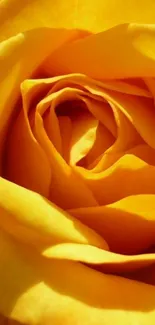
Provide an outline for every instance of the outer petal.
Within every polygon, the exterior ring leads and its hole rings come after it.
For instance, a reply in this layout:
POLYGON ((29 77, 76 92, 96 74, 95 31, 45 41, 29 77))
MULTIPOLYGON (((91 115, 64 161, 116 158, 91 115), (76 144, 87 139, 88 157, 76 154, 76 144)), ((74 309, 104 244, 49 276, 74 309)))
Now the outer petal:
POLYGON ((0 222, 0 228, 4 229, 20 240, 35 246, 39 249, 58 242, 74 242, 89 243, 92 245, 96 245, 100 247, 108 248, 108 246, 100 236, 77 220, 56 206, 40 195, 36 193, 23 188, 5 180, 0 177, 0 211, 1 215, 0 222))
POLYGON ((74 28, 78 28, 94 32, 98 32, 118 24, 127 22, 140 23, 155 23, 155 4, 154 0, 116 0, 118 1, 110 0, 59 0, 55 1, 43 0, 0 0, 0 31, 1 40, 22 31, 29 29, 41 27, 74 28))
POLYGON ((24 117, 23 109, 20 107, 21 110, 16 120, 14 120, 12 124, 9 128, 9 134, 7 138, 7 142, 5 158, 5 163, 4 167, 3 176, 13 182, 24 187, 41 194, 47 198, 49 198, 50 188, 52 173, 48 158, 41 147, 33 136, 28 127, 24 117), (44 175, 44 177, 40 177, 40 175, 44 175))
POLYGON ((28 250, 1 233, 0 240, 1 253, 0 254, 0 276, 1 280, 0 293, 0 312, 7 316, 20 321, 29 325, 47 325, 52 324, 56 325, 60 324, 100 325, 123 324, 154 325, 155 319, 155 289, 153 286, 140 283, 115 276, 102 274, 78 263, 66 261, 47 260, 37 255, 35 252, 28 250))
POLYGON ((121 272, 131 271, 154 264, 155 260, 155 254, 149 254, 129 255, 125 255, 117 254, 95 247, 88 245, 69 243, 60 244, 50 247, 49 249, 45 249, 41 254, 49 258, 63 259, 83 262, 88 264, 95 265, 99 265, 101 270, 104 272, 112 273, 121 272))
MULTIPOLYGON (((5 41, 0 44, 0 96, 1 100, 0 115, 0 157, 4 143, 8 126, 12 116, 17 113, 16 103, 19 98, 20 92, 20 83, 25 79, 31 76, 38 68, 45 59, 55 50, 61 45, 65 42, 70 40, 77 36, 79 32, 62 30, 44 29, 38 29, 26 33, 20 34, 5 41)), ((0 160, 0 166, 2 163, 0 160)))
POLYGON ((110 167, 106 170, 100 173, 93 173, 83 168, 76 166, 75 169, 82 177, 85 181, 87 185, 91 189, 93 194, 96 198, 100 205, 109 204, 127 196, 139 194, 155 194, 155 187, 154 183, 155 177, 155 167, 148 164, 136 156, 132 153, 126 154, 110 167))
POLYGON ((51 71, 55 74, 70 73, 83 73, 96 79, 110 79, 136 77, 154 77, 155 63, 155 25, 129 24, 124 24, 112 28, 97 34, 86 37, 63 47, 63 57, 62 54, 62 49, 54 53, 46 62, 45 69, 50 75, 51 71))
MULTIPOLYGON (((71 210, 69 212, 78 219, 85 224, 94 230, 107 240, 111 250, 117 252, 127 254, 132 254, 139 253, 146 250, 150 247, 155 245, 155 195, 148 194, 150 195, 136 195, 128 196, 121 200, 109 205, 102 206, 90 208, 83 208, 71 210)), ((113 186, 115 188, 115 183, 114 181, 113 186)), ((115 182, 118 184, 123 181, 119 182, 115 182)))

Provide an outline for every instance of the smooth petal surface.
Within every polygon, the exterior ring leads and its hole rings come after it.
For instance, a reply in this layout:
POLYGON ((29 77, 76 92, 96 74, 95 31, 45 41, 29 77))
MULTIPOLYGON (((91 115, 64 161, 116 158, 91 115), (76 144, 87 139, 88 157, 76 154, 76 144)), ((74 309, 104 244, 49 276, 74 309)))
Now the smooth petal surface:
POLYGON ((49 29, 43 29, 33 30, 26 33, 22 33, 5 41, 0 43, 0 72, 1 70, 0 79, 0 95, 1 99, 0 120, 0 171, 2 168, 2 158, 1 156, 5 141, 8 126, 13 116, 15 116, 17 113, 16 103, 19 98, 20 94, 20 83, 25 79, 29 77, 34 73, 49 54, 65 42, 70 40, 77 36, 78 32, 61 30, 49 29), (48 42, 50 38, 51 42, 48 42))
POLYGON ((28 325, 112 325, 154 325, 155 321, 155 252, 155 127, 155 82, 155 0, 67 0, 0 0, 0 174, 11 181, 0 178, 0 312, 12 323, 17 322, 28 325), (70 111, 76 107, 75 101, 78 101, 78 115, 70 111))
POLYGON ((57 242, 65 242, 71 241, 87 243, 94 245, 108 247, 105 241, 100 236, 77 220, 64 211, 59 208, 42 196, 37 193, 30 191, 12 183, 0 177, 0 210, 1 214, 0 227, 22 241, 35 246, 39 249, 47 245, 51 245, 57 242))
POLYGON ((106 170, 102 172, 98 173, 93 173, 81 167, 75 166, 74 168, 77 173, 84 179, 86 184, 92 191, 97 200, 100 205, 110 204, 127 196, 130 196, 136 194, 155 194, 155 167, 148 164, 144 161, 132 153, 126 154, 119 159, 111 166, 106 170))
POLYGON ((0 257, 0 277, 3 281, 0 287, 0 310, 4 315, 30 325, 64 324, 79 324, 83 325, 88 324, 92 325, 109 324, 129 324, 134 325, 136 323, 140 325, 149 324, 154 325, 155 313, 154 307, 155 301, 155 289, 153 286, 140 283, 115 276, 102 274, 78 263, 67 261, 48 260, 38 255, 14 241, 5 234, 1 232, 0 241, 1 252, 0 257))
POLYGON ((83 73, 95 79, 113 79, 139 77, 154 77, 155 61, 155 25, 128 24, 124 24, 112 28, 97 34, 94 34, 66 45, 49 57, 45 65, 45 70, 48 75, 52 74, 79 73, 83 73), (63 49, 63 56, 61 55, 63 49))
POLYGON ((58 118, 59 122, 60 130, 62 142, 62 155, 66 162, 69 163, 70 159, 70 147, 72 132, 72 123, 70 118, 66 116, 61 116, 58 118))
POLYGON ((7 140, 7 148, 5 157, 4 176, 11 181, 26 188, 37 192, 43 195, 48 198, 49 197, 52 174, 51 168, 49 163, 48 158, 41 147, 33 136, 29 129, 25 120, 24 113, 22 107, 20 107, 21 111, 17 119, 9 130, 9 134, 7 140), (40 177, 41 174, 44 177, 40 177))
POLYGON ((72 124, 73 125, 73 129, 71 143, 70 160, 70 164, 73 165, 80 161, 83 157, 87 155, 93 146, 94 143, 96 138, 96 134, 98 123, 98 122, 89 112, 85 112, 80 115, 75 117, 74 120, 72 124))
POLYGON ((0 20, 1 40, 23 31, 30 29, 41 27, 68 28, 76 28, 93 32, 100 32, 117 24, 130 22, 135 23, 155 23, 154 10, 155 12, 155 5, 154 0, 116 0, 118 1, 110 0, 97 0, 95 3, 94 0, 59 0, 55 1, 43 0, 1 0, 0 5, 0 20))
POLYGON ((95 265, 99 266, 99 270, 107 273, 107 272, 112 274, 115 273, 121 274, 126 272, 138 270, 142 268, 147 267, 154 264, 155 260, 155 254, 151 254, 129 255, 116 254, 112 252, 88 245, 78 244, 70 243, 72 244, 65 243, 59 244, 46 249, 42 253, 42 255, 49 258, 64 260, 69 260, 78 261, 89 264, 94 266, 95 265))
POLYGON ((53 145, 50 141, 45 131, 42 118, 37 111, 35 118, 35 134, 38 141, 46 153, 49 159, 53 173, 53 177, 51 183, 50 200, 55 203, 59 206, 65 209, 70 207, 91 206, 98 205, 90 189, 74 170, 68 165, 66 163, 57 151, 53 145))
POLYGON ((94 144, 92 148, 84 159, 84 161, 88 167, 88 168, 92 168, 94 162, 110 147, 111 147, 114 141, 114 139, 110 132, 109 132, 105 126, 100 123, 99 123, 96 134, 96 139, 94 144))
POLYGON ((124 276, 130 279, 139 280, 137 281, 142 281, 144 283, 155 285, 155 263, 154 263, 151 265, 147 266, 140 269, 138 269, 133 272, 133 269, 131 272, 123 273, 122 272, 122 276, 124 276))
POLYGON ((112 251, 121 253, 130 254, 140 253, 140 252, 145 251, 150 247, 155 245, 155 196, 155 195, 137 195, 129 196, 123 199, 112 204, 98 207, 91 208, 70 210, 69 212, 79 220, 93 229, 106 239, 112 251))

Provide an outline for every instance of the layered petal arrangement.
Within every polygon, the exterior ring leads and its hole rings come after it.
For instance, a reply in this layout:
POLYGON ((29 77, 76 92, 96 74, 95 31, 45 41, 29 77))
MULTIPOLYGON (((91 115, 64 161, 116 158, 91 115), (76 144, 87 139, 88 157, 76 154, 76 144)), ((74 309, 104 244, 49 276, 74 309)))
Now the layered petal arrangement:
POLYGON ((0 325, 60 325, 109 325, 113 324, 148 325, 155 325, 155 21, 154 16, 155 4, 153 0, 143 1, 81 1, 37 1, 2 0, 0 6, 0 202, 0 325))

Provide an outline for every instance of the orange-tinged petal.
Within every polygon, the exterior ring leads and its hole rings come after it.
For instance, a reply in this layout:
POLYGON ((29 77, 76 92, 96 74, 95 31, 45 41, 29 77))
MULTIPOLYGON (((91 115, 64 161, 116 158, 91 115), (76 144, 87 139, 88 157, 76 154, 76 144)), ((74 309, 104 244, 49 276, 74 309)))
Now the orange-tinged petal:
POLYGON ((43 256, 54 259, 58 259, 78 261, 89 264, 93 265, 98 265, 103 272, 107 272, 112 274, 115 273, 129 272, 137 270, 140 272, 140 269, 154 264, 155 260, 155 254, 148 254, 130 255, 126 255, 118 254, 98 248, 93 246, 80 244, 70 243, 63 243, 56 245, 52 246, 49 248, 45 249, 42 253, 43 256))
POLYGON ((104 154, 100 157, 99 161, 94 168, 93 171, 98 173, 108 168, 113 164, 121 157, 130 149, 138 145, 139 144, 143 143, 143 139, 140 136, 136 130, 134 126, 120 110, 116 106, 111 103, 111 106, 113 110, 115 118, 118 131, 118 134, 116 140, 112 146, 106 150, 104 154))
POLYGON ((155 25, 129 24, 123 24, 112 28, 101 33, 91 35, 87 37, 65 45, 50 56, 45 63, 45 70, 49 75, 52 74, 78 73, 82 73, 96 79, 113 79, 139 77, 154 77, 155 61, 155 25), (63 56, 61 55, 63 50, 63 56))
POLYGON ((144 80, 150 92, 154 99, 155 101, 155 79, 153 78, 145 78, 144 80))
MULTIPOLYGON (((137 131, 138 133, 143 139, 145 141, 153 148, 155 148, 154 137, 155 130, 154 132, 155 113, 153 103, 152 101, 143 98, 140 99, 134 96, 122 95, 115 96, 115 94, 111 94, 110 97, 112 98, 108 100, 111 101, 127 118, 137 131)), ((131 136, 132 134, 134 132, 131 132, 131 136)), ((105 95, 106 97, 106 92, 105 95)))
POLYGON ((154 286, 155 284, 155 263, 153 263, 153 264, 134 271, 132 269, 131 271, 126 273, 122 273, 122 276, 124 276, 128 278, 138 280, 136 281, 141 281, 145 283, 150 284, 154 286))
MULTIPOLYGON (((2 315, 0 313, 0 324, 3 325, 7 325, 8 323, 8 319, 2 315)), ((20 323, 15 324, 17 325, 20 323)))
MULTIPOLYGON (((50 94, 38 103, 35 114, 35 123, 33 123, 31 133, 33 132, 36 139, 39 143, 41 147, 44 151, 49 160, 52 171, 52 177, 50 189, 50 193, 49 198, 53 201, 60 206, 64 208, 64 207, 91 206, 98 205, 90 190, 84 183, 66 163, 54 146, 51 142, 50 138, 46 132, 44 126, 44 122, 43 115, 51 104, 51 110, 57 108, 55 107, 67 100, 75 100, 78 93, 83 91, 74 89, 68 87, 59 91, 55 92, 51 89, 50 94), (69 194, 69 193, 71 193, 71 198, 69 194)), ((31 81, 27 80, 22 83, 23 105, 24 110, 25 118, 27 122, 27 126, 29 127, 28 115, 31 110, 31 102, 33 103, 35 96, 39 95, 39 92, 43 84, 43 92, 48 92, 51 85, 51 80, 44 81, 37 81, 33 80, 31 81)))
POLYGON ((0 5, 0 21, 1 39, 7 38, 9 36, 25 30, 41 27, 68 28, 78 28, 94 32, 98 32, 118 24, 127 22, 140 23, 155 23, 154 10, 155 12, 155 5, 154 0, 125 0, 127 1, 121 0, 96 0, 95 2, 92 0, 59 0, 55 1, 43 0, 30 0, 32 1, 24 0, 20 1, 16 0, 1 0, 0 5))
MULTIPOLYGON (((17 110, 15 105, 20 95, 20 83, 25 79, 31 76, 35 72, 45 59, 49 55, 61 45, 65 42, 70 40, 77 36, 78 32, 76 31, 71 31, 51 29, 44 28, 44 29, 33 30, 28 32, 19 34, 0 44, 0 58, 1 56, 0 65, 0 86, 1 84, 0 91, 1 104, 0 115, 0 158, 3 150, 7 129, 12 117, 13 117, 17 110), (48 42, 50 38, 51 42, 48 42)), ((0 160, 0 170, 2 167, 2 163, 0 160)))
POLYGON ((7 237, 5 233, 1 233, 0 240, 1 253, 0 256, 0 276, 1 280, 0 293, 0 312, 8 317, 30 325, 67 324, 95 325, 106 324, 125 324, 129 323, 133 325, 136 323, 140 325, 147 324, 154 325, 155 315, 154 305, 155 303, 155 287, 112 275, 106 275, 91 269, 79 263, 68 261, 49 260, 42 257, 38 256, 36 252, 31 251, 7 237))
POLYGON ((155 149, 154 149, 150 147, 146 144, 142 144, 137 146, 136 146, 128 151, 127 153, 132 154, 133 154, 146 162, 151 165, 155 165, 155 149))
POLYGON ((96 138, 96 133, 98 125, 98 121, 87 111, 86 112, 82 112, 76 116, 72 122, 73 128, 72 136, 71 141, 70 162, 71 166, 75 164, 83 158, 91 149, 92 148, 96 138))
POLYGON ((101 205, 109 204, 127 196, 138 194, 155 194, 155 166, 149 165, 144 161, 134 155, 131 153, 123 156, 110 167, 106 170, 102 172, 98 173, 94 173, 76 165, 74 169, 82 178, 85 182, 85 183, 91 190, 97 201, 101 205))
POLYGON ((43 118, 44 122, 44 126, 48 136, 51 141, 52 142, 59 153, 62 154, 62 141, 60 132, 59 123, 58 119, 55 113, 55 111, 53 107, 50 107, 50 110, 48 110, 45 112, 45 116, 43 118))
MULTIPOLYGON (((57 105, 67 101, 68 105, 68 114, 69 112, 69 100, 72 100, 73 112, 74 117, 72 120, 72 133, 70 147, 71 145, 70 156, 70 161, 71 165, 77 163, 91 148, 95 139, 96 135, 96 131, 98 123, 96 119, 86 110, 80 107, 80 100, 77 107, 75 107, 75 100, 79 91, 68 87, 56 92, 53 90, 51 90, 52 94, 50 95, 38 104, 37 109, 38 111, 42 110, 45 105, 47 105, 49 100, 51 100, 51 106, 50 113, 47 119, 52 121, 48 123, 48 135, 54 146, 60 150, 57 151, 61 152, 60 147, 61 147, 60 130, 58 120, 55 115, 54 111, 57 105), (57 134, 57 141, 53 141, 56 137, 57 134), (55 142, 59 144, 55 145, 55 142)), ((47 123, 46 121, 45 128, 46 128, 47 123)), ((62 113, 63 115, 63 108, 62 113)))
POLYGON ((48 198, 49 197, 51 180, 51 168, 49 163, 48 158, 41 147, 36 140, 32 135, 26 123, 22 107, 20 107, 21 111, 16 121, 15 120, 9 130, 9 134, 7 140, 7 145, 5 151, 4 169, 3 176, 13 182, 17 184, 39 193, 48 198), (43 177, 40 176, 43 175, 43 177))
POLYGON ((55 84, 54 88, 53 86, 54 91, 61 90, 59 89, 67 87, 67 84, 74 86, 78 86, 78 85, 82 86, 85 90, 91 91, 90 87, 97 90, 97 86, 98 87, 119 92, 120 93, 128 94, 132 95, 141 96, 148 98, 152 98, 154 96, 149 92, 148 88, 143 80, 139 78, 132 79, 116 80, 99 80, 93 79, 83 74, 77 73, 71 73, 73 74, 60 75, 50 78, 34 80, 28 80, 33 84, 39 85, 42 84, 42 85, 49 84, 55 84))
MULTIPOLYGON (((151 124, 151 133, 154 133, 154 113, 152 109, 152 100, 147 100, 141 97, 132 96, 127 94, 121 94, 118 89, 112 88, 118 91, 112 91, 105 89, 106 83, 95 81, 83 75, 73 74, 74 75, 61 76, 50 79, 45 83, 56 83, 52 89, 52 91, 61 91, 61 87, 66 87, 73 84, 82 86, 85 91, 77 89, 76 91, 79 96, 86 104, 91 113, 105 125, 115 136, 116 132, 116 124, 118 128, 118 137, 116 142, 113 147, 109 150, 94 170, 95 171, 104 170, 117 160, 125 151, 143 141, 138 132, 140 132, 143 138, 153 146, 154 137, 149 135, 149 127, 151 124), (100 98, 106 99, 112 107, 112 109, 110 109, 109 105, 104 103, 100 98), (85 95, 89 96, 91 98, 84 98, 85 95), (140 114, 143 109, 143 116, 140 114), (143 123, 139 123, 141 119, 143 123)), ((45 82, 45 81, 38 81, 38 86, 40 82, 45 82)))
POLYGON ((72 124, 71 119, 67 116, 59 116, 58 119, 60 128, 60 132, 62 141, 62 155, 66 162, 69 163, 70 157, 70 146, 72 131, 72 124))
POLYGON ((84 182, 75 172, 64 160, 56 150, 53 145, 50 141, 45 131, 41 117, 37 112, 36 117, 35 132, 37 139, 41 145, 44 149, 49 158, 52 169, 53 175, 51 183, 50 199, 61 207, 64 208, 86 206, 96 206, 97 202, 94 197, 91 191, 84 182))
MULTIPOLYGON (((150 111, 147 116, 147 111, 142 99, 138 99, 136 100, 136 96, 123 95, 118 92, 111 91, 104 88, 104 84, 100 83, 96 85, 92 83, 90 78, 90 83, 84 87, 89 91, 91 95, 96 96, 96 100, 85 100, 90 110, 112 133, 114 136, 116 133, 116 125, 117 127, 117 138, 115 144, 106 152, 111 154, 112 151, 120 152, 128 149, 143 141, 136 129, 140 130, 144 128, 144 118, 142 118, 143 124, 141 128, 138 123, 140 119, 140 115, 138 110, 139 106, 143 108, 145 120, 147 120, 147 124, 152 120, 154 116, 151 112, 151 106, 150 111), (109 105, 104 103, 100 100, 96 101, 101 98, 108 101, 109 105), (138 114, 134 113, 133 105, 137 106, 137 113, 138 114)), ((148 126, 144 131, 149 138, 148 131, 148 126)))
MULTIPOLYGON (((113 136, 111 134, 105 126, 100 123, 99 123, 96 134, 96 139, 92 148, 84 159, 84 162, 88 168, 92 168, 93 164, 100 156, 101 155, 113 144, 114 140, 113 136)), ((83 167, 83 164, 82 165, 83 167)))
MULTIPOLYGON (((123 253, 128 254, 133 254, 138 253, 144 251, 155 244, 155 195, 148 194, 150 195, 141 195, 129 196, 123 199, 112 204, 98 207, 76 209, 72 210, 69 210, 69 213, 74 216, 83 223, 93 229, 98 233, 105 238, 108 243, 111 250, 115 252, 123 253)), ((115 187, 117 188, 121 186, 120 183, 115 184, 120 184, 115 187)))
POLYGON ((38 247, 39 249, 58 242, 65 241, 72 241, 84 243, 91 243, 89 244, 108 247, 104 240, 97 234, 94 231, 83 225, 77 220, 42 196, 36 193, 14 184, 0 177, 0 208, 1 214, 0 225, 1 229, 4 229, 20 240, 27 243, 38 247))
MULTIPOLYGON (((46 153, 49 159, 51 165, 53 177, 52 176, 50 199, 58 205, 63 208, 67 208, 85 206, 96 206, 97 202, 94 197, 91 191, 79 176, 75 172, 65 161, 57 151, 46 134, 42 117, 39 111, 38 107, 35 116, 35 121, 34 132, 37 140, 40 144, 46 153)), ((58 105, 68 99, 74 99, 76 95, 76 90, 71 89, 67 88, 66 89, 58 91, 59 94, 58 99, 58 105)), ((53 95, 54 96, 58 95, 55 92, 53 95)))
POLYGON ((86 75, 79 73, 73 73, 71 74, 59 75, 52 78, 43 79, 35 80, 35 83, 40 84, 57 83, 54 88, 57 90, 62 89, 60 88, 66 87, 67 82, 68 83, 73 86, 74 85, 80 85, 87 90, 90 91, 90 86, 96 89, 98 87, 110 90, 116 91, 120 93, 128 94, 132 95, 141 96, 148 98, 152 98, 153 96, 149 91, 147 86, 145 82, 140 78, 132 78, 121 80, 108 80, 110 79, 102 80, 92 79, 86 75))
MULTIPOLYGON (((44 97, 38 104, 36 108, 43 118, 44 124, 45 129, 50 140, 53 144, 59 153, 61 154, 62 150, 62 147, 60 131, 58 119, 55 111, 57 100, 57 94, 52 94, 48 93, 50 94, 44 97)), ((31 89, 32 93, 34 92, 31 89)))
POLYGON ((94 169, 93 167, 93 172, 99 172, 104 170, 108 168, 118 160, 125 155, 127 154, 131 155, 130 154, 140 158, 140 159, 144 161, 148 164, 151 165, 155 165, 155 149, 154 149, 150 147, 146 144, 141 144, 137 145, 132 148, 128 150, 122 151, 117 150, 118 147, 117 146, 119 143, 119 141, 116 141, 114 145, 108 150, 105 153, 105 154, 100 157, 99 158, 96 163, 94 169))
MULTIPOLYGON (((114 137, 117 135, 117 127, 113 112, 111 108, 107 103, 103 101, 104 99, 104 92, 102 95, 102 90, 100 87, 100 92, 99 96, 101 97, 88 98, 83 96, 84 97, 81 96, 86 104, 89 110, 95 117, 98 120, 109 130, 114 137), (103 100, 100 99, 103 97, 103 100)), ((88 81, 88 86, 86 83, 85 88, 85 89, 89 91, 89 95, 94 95, 93 88, 93 84, 91 89, 91 79, 89 79, 89 78, 85 80, 88 81)), ((94 84, 95 86, 95 82, 94 80, 94 84)), ((95 94, 96 96, 96 91, 95 94)))
POLYGON ((118 135, 117 134, 117 130, 113 112, 105 101, 105 100, 114 105, 118 107, 127 118, 134 124, 134 120, 139 132, 142 128, 138 122, 140 118, 140 110, 143 110, 144 119, 142 116, 143 126, 146 119, 149 124, 153 118, 154 114, 153 111, 151 114, 152 106, 152 101, 142 98, 145 97, 149 97, 149 92, 148 92, 142 88, 139 88, 133 84, 129 84, 124 82, 115 81, 100 81, 94 80, 84 75, 80 74, 67 74, 69 75, 57 76, 52 78, 33 80, 26 80, 24 83, 25 86, 30 88, 34 92, 39 91, 42 87, 44 91, 51 86, 51 93, 53 93, 53 97, 50 97, 53 101, 56 96, 60 100, 56 103, 59 104, 65 100, 73 99, 74 97, 69 98, 69 87, 70 89, 70 93, 72 93, 79 96, 76 97, 83 100, 86 104, 89 110, 95 117, 98 120, 105 125, 114 136, 118 135), (137 106, 136 112, 134 112, 133 106, 137 106), (150 106, 148 111, 146 108, 146 104, 150 106), (120 94, 122 90, 123 94, 120 94), (79 86, 81 87, 79 90, 79 86), (137 96, 130 96, 135 95, 137 96))
MULTIPOLYGON (((56 28, 78 29, 78 25, 75 20, 76 12, 76 8, 74 0, 69 1, 59 0, 56 2, 50 2, 47 0, 40 0, 38 1, 34 0, 30 1, 24 0, 21 2, 17 0, 12 1, 10 0, 1 0, 0 5, 0 41, 17 34, 21 32, 38 28, 56 28)), ((88 34, 88 29, 86 25, 85 27, 86 32, 82 33, 82 35, 88 34)))
MULTIPOLYGON (((97 81, 97 85, 99 86, 99 85, 106 89, 117 91, 121 93, 133 95, 146 97, 150 98, 154 96, 149 92, 149 91, 146 84, 145 83, 142 79, 138 78, 133 78, 135 79, 130 78, 129 79, 119 80, 111 80, 97 81)), ((96 81, 95 79, 95 81, 94 84, 96 81)))

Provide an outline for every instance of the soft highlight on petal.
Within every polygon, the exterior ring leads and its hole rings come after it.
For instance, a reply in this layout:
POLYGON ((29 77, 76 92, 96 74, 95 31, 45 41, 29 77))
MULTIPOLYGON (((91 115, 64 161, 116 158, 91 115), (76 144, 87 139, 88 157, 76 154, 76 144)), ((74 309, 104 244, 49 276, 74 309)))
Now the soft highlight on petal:
POLYGON ((8 128, 12 119, 16 113, 16 104, 19 98, 20 94, 20 85, 23 80, 31 76, 36 72, 44 60, 55 50, 61 45, 65 42, 77 37, 78 33, 77 31, 70 31, 44 28, 42 29, 32 30, 28 32, 21 33, 5 41, 0 43, 0 72, 1 70, 0 79, 0 85, 1 83, 0 92, 1 101, 0 120, 1 120, 0 127, 0 172, 2 169, 2 155, 6 136, 8 128), (51 42, 48 40, 51 39, 51 42))
POLYGON ((1 0, 0 5, 0 19, 1 39, 7 38, 17 33, 39 27, 70 28, 76 28, 92 32, 100 32, 118 24, 125 23, 145 23, 151 24, 155 23, 154 13, 155 9, 155 5, 154 0, 125 0, 119 0, 115 1, 111 0, 96 0, 95 2, 92 0, 78 0, 78 2, 74 0, 59 0, 55 1, 43 0, 30 0, 32 1, 24 0, 20 1, 16 0, 1 0))
POLYGON ((153 325, 155 314, 154 308, 155 298, 155 287, 116 276, 103 274, 78 263, 67 261, 48 260, 39 256, 32 250, 31 251, 14 241, 1 231, 0 244, 3 254, 0 254, 0 277, 3 281, 0 287, 0 309, 1 313, 8 317, 27 324, 34 325, 48 324, 51 322, 54 324, 67 324, 69 325, 79 323, 82 325, 88 324, 93 325, 119 323, 126 324, 129 320, 132 325, 136 322, 140 325, 147 324, 153 325), (10 273, 10 264, 12 266, 10 273))
POLYGON ((0 226, 15 237, 24 242, 37 247, 39 250, 47 245, 51 245, 57 242, 70 241, 89 243, 93 245, 102 245, 108 248, 108 246, 104 240, 95 232, 84 225, 66 212, 62 210, 44 197, 32 191, 26 189, 10 182, 0 177, 0 207, 1 215, 0 226))
POLYGON ((49 74, 56 74, 56 75, 68 73, 83 73, 95 79, 114 79, 140 77, 154 77, 155 59, 155 50, 154 46, 155 40, 155 25, 139 24, 125 24, 119 25, 99 33, 91 35, 87 37, 65 45, 59 50, 52 54, 45 63, 45 71, 49 74), (63 50, 63 58, 61 54, 63 50))
POLYGON ((69 210, 69 213, 98 233, 107 240, 110 248, 113 252, 128 254, 136 254, 141 253, 145 251, 150 247, 155 245, 155 239, 154 241, 155 233, 155 195, 148 194, 150 195, 142 194, 144 195, 134 195, 126 197, 121 200, 108 205, 90 208, 84 208, 69 210))

